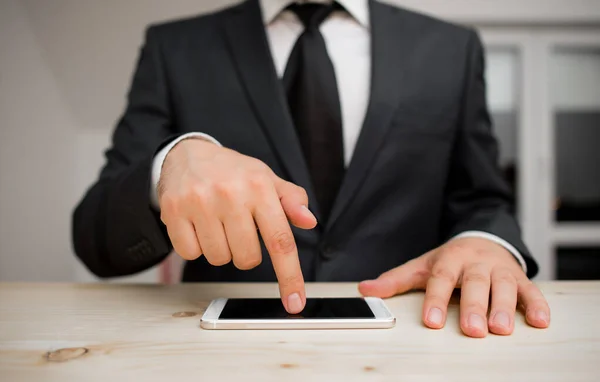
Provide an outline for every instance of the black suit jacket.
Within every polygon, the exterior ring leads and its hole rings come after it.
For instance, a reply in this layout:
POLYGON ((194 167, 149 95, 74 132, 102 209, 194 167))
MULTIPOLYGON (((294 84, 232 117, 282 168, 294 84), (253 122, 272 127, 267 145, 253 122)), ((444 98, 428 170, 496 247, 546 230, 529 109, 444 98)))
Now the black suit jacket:
MULTIPOLYGON (((485 99, 484 52, 478 36, 471 30, 371 0, 372 72, 370 102, 358 143, 327 225, 307 232, 293 228, 306 281, 352 281, 374 277, 432 249, 465 230, 487 231, 510 242, 525 256, 531 277, 538 268, 520 237, 519 227, 512 213, 511 196, 497 165, 497 143, 493 135, 485 99)), ((266 162, 277 175, 307 189, 311 207, 319 219, 314 193, 280 82, 274 68, 257 0, 252 0, 213 14, 149 27, 130 90, 127 108, 115 131, 112 146, 106 153, 106 166, 76 209, 73 218, 74 251, 92 272, 101 277, 132 274, 148 268, 163 260, 173 248, 158 213, 152 208, 149 195, 151 166, 155 152, 175 136, 196 130, 209 134, 228 147, 266 162)), ((203 257, 185 265, 183 281, 275 281, 275 274, 263 245, 263 264, 250 271, 238 271, 232 264, 213 268, 203 257)))

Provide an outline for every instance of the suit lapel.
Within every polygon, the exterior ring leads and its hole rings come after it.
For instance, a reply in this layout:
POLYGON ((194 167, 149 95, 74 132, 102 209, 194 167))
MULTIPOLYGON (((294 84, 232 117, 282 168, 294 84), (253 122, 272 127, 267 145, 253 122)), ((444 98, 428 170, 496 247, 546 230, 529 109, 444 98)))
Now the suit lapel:
POLYGON ((403 16, 399 9, 370 0, 371 48, 372 65, 371 70, 371 91, 369 103, 364 123, 345 177, 327 225, 328 232, 343 213, 364 182, 366 175, 383 143, 393 115, 399 105, 406 86, 403 86, 408 60, 416 44, 414 41, 416 37, 409 24, 410 20, 403 16))
MULTIPOLYGON (((286 172, 292 182, 305 188, 310 200, 316 200, 309 173, 288 107, 283 87, 277 75, 268 43, 258 0, 248 0, 233 9, 226 20, 225 27, 230 49, 240 77, 249 99, 253 106, 263 129, 286 172)), ((319 218, 318 206, 311 205, 311 211, 319 218)))

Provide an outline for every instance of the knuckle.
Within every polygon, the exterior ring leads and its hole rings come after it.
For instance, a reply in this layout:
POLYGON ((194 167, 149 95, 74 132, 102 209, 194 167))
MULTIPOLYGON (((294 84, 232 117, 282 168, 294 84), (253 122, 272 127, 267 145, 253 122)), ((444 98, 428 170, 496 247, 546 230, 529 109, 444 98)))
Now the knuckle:
POLYGON ((279 231, 272 236, 270 241, 272 249, 275 254, 289 254, 295 251, 296 247, 295 242, 293 236, 290 232, 283 231, 279 231))
POLYGON ((432 277, 453 283, 456 283, 457 279, 457 276, 451 271, 447 268, 443 266, 436 266, 432 271, 432 277))
POLYGON ((161 210, 161 218, 172 215, 177 214, 179 199, 178 197, 171 193, 164 193, 161 198, 159 203, 161 210))
POLYGON ((524 279, 526 280, 522 280, 519 284, 519 287, 524 295, 529 295, 536 294, 540 291, 538 289, 532 281, 528 279, 524 279))
POLYGON ((182 258, 189 261, 194 260, 200 257, 201 255, 202 254, 198 251, 185 251, 187 250, 181 251, 182 252, 176 250, 176 251, 179 255, 182 258))
POLYGON ((227 264, 231 261, 231 257, 223 254, 219 254, 215 256, 214 253, 213 255, 209 257, 207 255, 207 259, 210 264, 214 266, 222 266, 227 264))
POLYGON ((266 189, 268 187, 269 181, 268 177, 263 173, 255 173, 250 176, 248 180, 248 184, 250 188, 256 191, 262 191, 266 189))
POLYGON ((469 271, 471 272, 466 272, 463 277, 463 283, 477 283, 481 284, 485 283, 489 283, 489 275, 483 272, 479 271, 469 271))
POLYGON ((262 257, 260 256, 247 256, 249 257, 243 259, 238 259, 234 257, 233 261, 235 266, 239 269, 242 270, 248 270, 253 269, 260 265, 262 262, 262 257))
POLYGON ((440 294, 436 293, 427 293, 427 300, 431 302, 443 302, 445 299, 440 294))
POLYGON ((173 243, 173 247, 176 253, 182 258, 186 260, 194 260, 200 257, 202 254, 199 248, 194 248, 191 246, 187 245, 183 245, 179 243, 173 243))
POLYGON ((431 276, 431 272, 429 268, 423 267, 415 270, 413 274, 415 278, 422 280, 428 280, 431 276))
POLYGON ((190 202, 198 205, 202 205, 207 202, 208 198, 209 198, 210 192, 209 188, 203 185, 199 184, 194 185, 190 186, 186 196, 186 199, 190 202))
POLYGON ((427 293, 426 294, 426 304, 429 306, 435 306, 441 308, 445 308, 448 304, 448 298, 446 298, 440 294, 436 292, 433 293, 429 292, 427 293))
POLYGON ((259 173, 263 175, 268 175, 271 171, 271 169, 267 164, 260 160, 256 158, 252 158, 253 164, 253 168, 259 173))
POLYGON ((236 182, 232 181, 227 181, 225 182, 220 182, 215 184, 214 187, 219 196, 227 200, 236 200, 242 192, 241 188, 236 182))
POLYGON ((270 167, 262 161, 256 158, 249 157, 248 165, 246 168, 246 174, 252 174, 255 176, 268 176, 271 171, 270 167))
POLYGON ((262 256, 257 256, 251 260, 247 265, 249 269, 253 269, 259 266, 262 262, 262 256))
POLYGON ((465 311, 470 312, 477 312, 483 315, 487 312, 487 306, 484 304, 480 302, 469 302, 465 304, 464 303, 464 307, 465 311))
POLYGON ((495 282, 503 283, 505 284, 516 285, 517 283, 516 277, 515 277, 511 271, 505 268, 501 268, 501 269, 496 270, 494 275, 493 277, 495 282))
POLYGON ((222 248, 215 245, 211 245, 204 249, 203 247, 207 261, 212 265, 217 266, 222 266, 228 264, 231 260, 231 253, 227 250, 223 250, 222 248))
POLYGON ((447 247, 443 247, 436 253, 435 258, 435 264, 443 263, 446 264, 453 262, 458 261, 458 259, 462 257, 463 252, 457 249, 457 244, 452 244, 447 247))
POLYGON ((470 245, 469 243, 458 240, 458 241, 451 243, 447 246, 443 252, 444 256, 448 257, 457 258, 456 257, 473 259, 480 258, 483 254, 481 250, 470 245))
POLYGON ((262 261, 262 253, 257 239, 256 233, 252 233, 252 235, 243 235, 237 239, 238 245, 233 251, 232 258, 235 267, 241 270, 249 270, 257 267, 262 261))
POLYGON ((472 252, 472 251, 471 247, 460 240, 455 240, 457 241, 452 241, 447 244, 444 248, 444 252, 446 255, 455 254, 463 254, 468 252, 472 252))

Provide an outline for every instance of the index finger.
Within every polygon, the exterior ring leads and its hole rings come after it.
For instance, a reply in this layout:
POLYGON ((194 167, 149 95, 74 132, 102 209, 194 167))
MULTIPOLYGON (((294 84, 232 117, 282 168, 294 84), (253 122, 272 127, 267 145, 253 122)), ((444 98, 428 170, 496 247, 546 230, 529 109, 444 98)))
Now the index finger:
POLYGON ((281 205, 279 198, 274 188, 265 193, 253 212, 259 230, 270 256, 278 280, 281 298, 286 311, 291 314, 301 313, 305 305, 305 288, 296 245, 289 223, 281 205))

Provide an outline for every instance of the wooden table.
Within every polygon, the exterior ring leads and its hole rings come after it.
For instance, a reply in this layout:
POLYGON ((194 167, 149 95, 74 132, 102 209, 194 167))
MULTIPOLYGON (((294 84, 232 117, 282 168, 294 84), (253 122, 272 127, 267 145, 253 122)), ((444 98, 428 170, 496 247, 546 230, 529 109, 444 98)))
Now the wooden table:
MULTIPOLYGON (((398 320, 395 329, 316 331, 210 331, 199 328, 200 315, 211 299, 220 296, 277 296, 277 286, 269 284, 191 284, 169 286, 151 285, 59 284, 0 284, 0 381, 216 381, 352 381, 356 380, 433 381, 600 381, 600 283, 540 283, 552 309, 552 324, 548 330, 528 328, 520 314, 514 335, 506 337, 491 335, 484 339, 467 338, 461 334, 457 321, 458 305, 452 304, 447 328, 436 331, 425 328, 420 321, 423 294, 417 292, 387 300, 398 320)), ((356 296, 355 284, 314 284, 307 287, 309 296, 356 296)))

